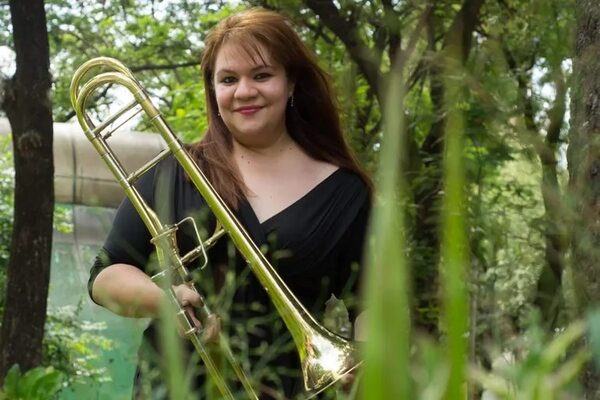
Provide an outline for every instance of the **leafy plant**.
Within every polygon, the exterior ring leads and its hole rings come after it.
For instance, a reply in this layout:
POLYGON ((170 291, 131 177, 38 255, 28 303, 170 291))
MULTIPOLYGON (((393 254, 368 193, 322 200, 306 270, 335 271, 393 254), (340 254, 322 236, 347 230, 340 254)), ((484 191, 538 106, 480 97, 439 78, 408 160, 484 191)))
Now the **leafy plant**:
POLYGON ((5 378, 4 386, 0 391, 0 400, 46 400, 56 398, 63 386, 64 376, 62 372, 56 370, 52 367, 40 367, 29 370, 22 374, 18 366, 14 365, 8 372, 5 378))
POLYGON ((63 374, 65 385, 70 385, 76 383, 88 383, 92 381, 103 381, 108 379, 107 368, 94 365, 100 351, 106 351, 112 349, 112 341, 100 335, 100 332, 107 328, 105 323, 92 323, 88 321, 81 321, 79 314, 79 308, 74 306, 65 306, 49 312, 46 324, 46 331, 44 341, 44 365, 51 365, 63 374))
POLYGON ((577 390, 576 381, 585 364, 590 358, 590 349, 582 339, 588 332, 592 339, 592 343, 598 339, 598 314, 585 320, 578 320, 573 322, 563 330, 546 339, 544 331, 536 324, 521 336, 513 341, 513 346, 504 350, 502 354, 498 355, 492 369, 487 371, 475 366, 469 367, 469 375, 472 381, 484 388, 497 399, 547 400, 569 398, 576 398, 577 390))

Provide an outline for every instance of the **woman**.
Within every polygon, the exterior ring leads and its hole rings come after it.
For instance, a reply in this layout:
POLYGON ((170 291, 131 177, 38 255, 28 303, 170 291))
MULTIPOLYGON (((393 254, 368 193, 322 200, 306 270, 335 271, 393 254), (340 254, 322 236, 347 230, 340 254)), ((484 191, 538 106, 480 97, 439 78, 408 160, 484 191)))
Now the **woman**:
MULTIPOLYGON (((370 206, 370 181, 359 167, 343 138, 338 114, 328 77, 283 16, 270 11, 255 9, 226 18, 207 35, 202 65, 208 111, 208 130, 200 141, 190 146, 189 151, 217 191, 234 212, 257 246, 268 248, 268 256, 287 285, 309 311, 319 319, 323 312, 325 301, 333 294, 346 300, 354 319, 358 271, 370 206)), ((123 316, 158 317, 163 292, 146 274, 145 269, 153 249, 148 232, 129 201, 125 200, 119 209, 113 227, 91 272, 89 287, 93 301, 123 316)), ((237 278, 231 307, 227 310, 232 326, 245 327, 231 333, 234 337, 241 332, 253 372, 276 371, 262 378, 261 397, 292 396, 300 392, 298 356, 290 347, 273 355, 268 351, 273 343, 289 342, 287 334, 265 291, 253 276, 249 275, 243 259, 237 255, 227 270, 237 278)), ((137 187, 151 206, 157 204, 156 170, 168 170, 169 190, 160 190, 161 197, 167 192, 174 222, 192 214, 208 231, 216 224, 204 201, 186 178, 182 169, 171 158, 141 180, 137 187)), ((213 280, 218 288, 223 280, 222 266, 228 264, 227 244, 223 241, 209 252, 213 280)), ((201 304, 200 297, 182 284, 175 291, 180 303, 190 309, 201 304)), ((177 237, 182 254, 194 247, 194 239, 184 231, 177 237)), ((152 324, 144 336, 150 344, 154 341, 152 324)))

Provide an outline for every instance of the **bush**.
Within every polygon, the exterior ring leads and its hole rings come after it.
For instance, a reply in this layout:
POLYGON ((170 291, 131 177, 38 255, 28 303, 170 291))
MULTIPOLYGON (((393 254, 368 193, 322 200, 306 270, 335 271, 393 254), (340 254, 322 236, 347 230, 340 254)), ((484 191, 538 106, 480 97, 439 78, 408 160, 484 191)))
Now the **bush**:
POLYGON ((100 332, 107 328, 105 323, 92 323, 88 321, 81 321, 79 314, 80 307, 70 306, 65 306, 49 312, 47 317, 44 344, 44 354, 43 365, 50 365, 65 375, 64 385, 69 386, 76 383, 88 383, 92 381, 103 381, 108 379, 107 369, 103 367, 94 366, 94 360, 98 358, 99 351, 111 350, 112 341, 100 335, 100 332))

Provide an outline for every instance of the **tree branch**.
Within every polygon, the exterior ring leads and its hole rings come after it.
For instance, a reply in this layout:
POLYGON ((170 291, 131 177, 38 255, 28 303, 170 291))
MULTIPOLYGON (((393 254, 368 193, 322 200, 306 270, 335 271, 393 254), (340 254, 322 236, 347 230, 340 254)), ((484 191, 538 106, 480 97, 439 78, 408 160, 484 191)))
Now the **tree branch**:
POLYGON ((376 49, 369 48, 361 39, 356 25, 350 23, 342 17, 337 8, 331 0, 304 0, 304 2, 338 38, 342 41, 361 72, 371 87, 375 88, 375 93, 379 93, 379 68, 381 61, 381 52, 376 49))
POLYGON ((161 70, 172 70, 180 68, 193 67, 201 65, 199 60, 197 61, 191 61, 179 63, 169 64, 144 64, 136 66, 130 67, 130 70, 133 72, 152 71, 161 70))

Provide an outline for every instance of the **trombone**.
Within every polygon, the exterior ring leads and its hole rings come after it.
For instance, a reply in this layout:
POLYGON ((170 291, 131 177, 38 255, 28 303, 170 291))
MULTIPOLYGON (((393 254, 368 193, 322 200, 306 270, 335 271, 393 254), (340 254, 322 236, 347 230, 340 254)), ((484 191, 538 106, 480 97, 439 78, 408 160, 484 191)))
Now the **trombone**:
MULTIPOLYGON (((361 365, 356 343, 345 339, 321 326, 310 314, 286 285, 254 243, 248 234, 187 152, 180 141, 170 128, 143 88, 126 66, 116 59, 104 57, 88 60, 77 69, 72 79, 70 91, 71 101, 79 122, 86 135, 113 174, 140 215, 152 236, 162 273, 175 272, 193 288, 186 266, 192 260, 202 255, 206 257, 205 248, 215 241, 223 232, 218 232, 204 242, 198 237, 199 245, 183 256, 179 254, 175 238, 176 228, 186 220, 170 226, 162 223, 154 210, 149 207, 133 185, 139 177, 170 155, 176 158, 217 219, 218 223, 229 236, 269 296, 291 334, 299 356, 305 392, 307 399, 315 396, 361 365), (142 107, 136 113, 144 112, 165 142, 166 148, 151 160, 134 172, 127 173, 108 144, 108 139, 119 127, 109 130, 112 124, 136 106, 142 107), (107 84, 117 84, 128 90, 134 99, 105 120, 96 126, 85 110, 90 96, 98 88, 107 84), (107 70, 82 82, 89 71, 96 68, 107 70)), ((224 398, 233 399, 232 392, 207 350, 201 332, 194 330, 192 322, 172 294, 171 297, 178 309, 177 317, 186 329, 186 337, 191 341, 224 398)), ((257 398, 251 385, 228 348, 223 348, 225 355, 245 389, 249 398, 257 398)), ((200 315, 210 322, 216 318, 205 304, 200 315)))

